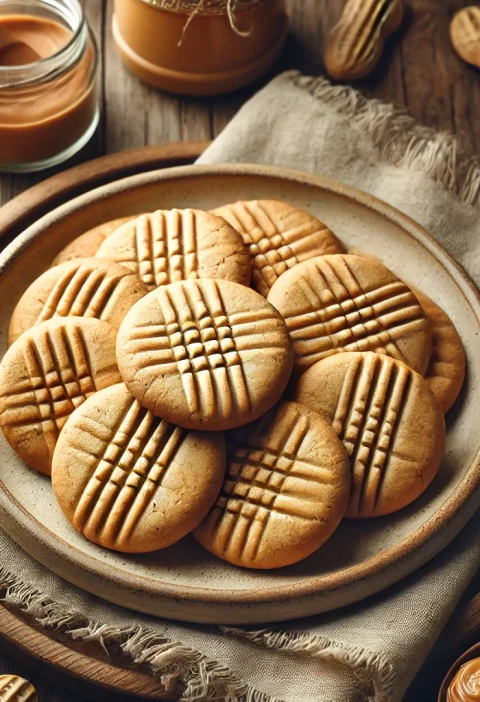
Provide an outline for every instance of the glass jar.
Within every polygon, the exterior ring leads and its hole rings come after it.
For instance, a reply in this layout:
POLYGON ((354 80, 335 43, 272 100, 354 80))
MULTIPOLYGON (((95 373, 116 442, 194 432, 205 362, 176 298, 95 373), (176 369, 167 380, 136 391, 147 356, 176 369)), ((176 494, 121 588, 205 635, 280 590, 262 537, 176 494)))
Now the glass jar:
POLYGON ((287 33, 287 19, 284 0, 266 0, 253 2, 249 9, 237 9, 230 18, 225 10, 214 12, 206 6, 190 14, 169 8, 176 3, 166 0, 115 0, 115 13, 113 19, 113 34, 116 46, 124 63, 130 71, 142 80, 154 86, 171 92, 192 95, 211 96, 236 90, 257 79, 271 67, 281 52, 287 33))
POLYGON ((39 59, 24 65, 0 65, 0 170, 4 172, 24 172, 40 170, 63 162, 82 148, 92 136, 99 122, 98 52, 95 40, 88 26, 78 0, 0 0, 0 27, 35 51, 39 59))

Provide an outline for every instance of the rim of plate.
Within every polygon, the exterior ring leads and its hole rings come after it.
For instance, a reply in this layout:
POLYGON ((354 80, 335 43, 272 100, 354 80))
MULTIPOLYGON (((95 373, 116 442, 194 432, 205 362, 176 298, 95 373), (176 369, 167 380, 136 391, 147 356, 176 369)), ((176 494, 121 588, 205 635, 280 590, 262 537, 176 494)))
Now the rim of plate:
MULTIPOLYGON (((305 582, 262 587, 257 585, 247 589, 220 589, 170 584, 153 577, 133 574, 119 566, 104 562, 68 543, 52 532, 28 512, 23 507, 0 481, 0 505, 10 518, 35 541, 40 541, 69 564, 84 571, 146 595, 199 603, 252 605, 267 602, 271 603, 300 598, 306 598, 345 588, 358 582, 372 579, 388 567, 392 567, 408 556, 415 554, 454 519, 480 486, 480 448, 460 483, 435 513, 409 535, 390 548, 353 566, 319 576, 308 577, 305 582)), ((293 182, 329 192, 348 199, 384 217, 398 226, 432 255, 451 277, 474 314, 480 330, 480 291, 460 265, 425 229, 406 215, 376 197, 334 180, 285 168, 249 164, 223 165, 212 166, 194 165, 155 170, 117 180, 89 191, 61 205, 39 219, 11 242, 0 255, 0 276, 31 243, 41 236, 46 227, 60 220, 71 211, 139 187, 152 185, 160 181, 216 176, 254 176, 293 182)), ((438 550, 421 561, 420 566, 436 554, 438 550)), ((456 535, 456 530, 447 542, 456 535)))

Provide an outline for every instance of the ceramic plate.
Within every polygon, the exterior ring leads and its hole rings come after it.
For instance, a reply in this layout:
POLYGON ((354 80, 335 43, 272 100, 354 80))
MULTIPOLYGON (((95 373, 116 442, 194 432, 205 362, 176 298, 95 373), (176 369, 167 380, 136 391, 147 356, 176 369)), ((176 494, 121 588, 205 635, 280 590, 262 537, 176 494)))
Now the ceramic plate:
POLYGON ((469 370, 463 392, 448 417, 447 451, 439 473, 425 494, 411 506, 392 516, 363 521, 344 521, 329 542, 302 563, 276 571, 249 571, 227 565, 202 549, 191 537, 159 553, 137 556, 109 552, 86 541, 66 522, 56 502, 48 479, 27 468, 0 436, 0 524, 22 548, 61 576, 88 591, 116 603, 151 614, 188 621, 218 623, 249 623, 285 620, 334 609, 374 594, 409 574, 435 555, 454 537, 480 504, 480 459, 480 415, 474 401, 480 394, 480 355, 477 348, 480 329, 480 301, 475 286, 451 258, 419 225, 373 197, 315 176, 257 166, 189 167, 151 172, 117 181, 73 200, 40 219, 13 242, 0 257, 0 354, 5 353, 8 323, 14 305, 25 289, 48 265, 63 246, 86 229, 108 219, 159 208, 188 207, 208 209, 236 199, 277 198, 312 212, 324 221, 351 250, 373 255, 412 285, 431 296, 454 319, 466 349, 469 370))

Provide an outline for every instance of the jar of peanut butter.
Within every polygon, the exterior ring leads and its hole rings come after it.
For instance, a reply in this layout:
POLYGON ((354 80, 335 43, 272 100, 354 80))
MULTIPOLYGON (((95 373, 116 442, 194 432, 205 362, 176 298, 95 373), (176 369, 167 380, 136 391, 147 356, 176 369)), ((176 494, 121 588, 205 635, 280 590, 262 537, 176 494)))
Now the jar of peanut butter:
POLYGON ((23 0, 19 2, 0 0, 0 170, 4 172, 23 172, 39 170, 58 164, 70 157, 84 146, 94 133, 99 121, 98 54, 96 43, 84 17, 79 0, 23 0))
POLYGON ((287 34, 287 19, 283 0, 115 0, 115 12, 113 20, 113 34, 117 48, 124 63, 130 71, 142 80, 158 88, 177 93, 199 96, 210 96, 230 92, 244 86, 258 78, 271 67, 281 52, 287 34))
POLYGON ((449 684, 446 695, 446 702, 480 702, 480 658, 477 657, 467 661, 462 664, 449 684))

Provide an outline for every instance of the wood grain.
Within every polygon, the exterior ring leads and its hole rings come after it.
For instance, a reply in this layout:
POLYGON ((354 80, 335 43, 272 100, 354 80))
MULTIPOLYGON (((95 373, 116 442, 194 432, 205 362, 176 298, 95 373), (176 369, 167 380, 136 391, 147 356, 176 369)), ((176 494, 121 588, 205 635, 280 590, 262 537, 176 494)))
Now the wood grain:
POLYGON ((28 191, 13 198, 2 207, 0 222, 0 240, 2 248, 34 221, 47 212, 62 203, 87 191, 111 181, 113 176, 117 179, 140 172, 191 163, 202 153, 210 142, 182 142, 153 146, 146 152, 144 147, 105 156, 92 162, 87 162, 57 174, 31 187, 28 191))
MULTIPOLYGON (((478 151, 480 147, 480 121, 476 118, 480 110, 480 75, 477 69, 464 63, 453 50, 448 35, 449 22, 454 12, 469 3, 464 0, 404 0, 407 9, 405 21, 400 29, 389 41, 379 66, 367 79, 355 82, 355 86, 369 96, 393 102, 400 107, 405 107, 423 123, 434 128, 451 130, 465 149, 478 151)), ((111 30, 113 0, 81 0, 103 55, 102 75, 103 117, 94 139, 72 162, 77 163, 94 156, 163 142, 212 139, 221 131, 239 108, 269 77, 234 95, 209 100, 178 97, 159 92, 141 83, 125 70, 114 48, 111 30)), ((324 36, 340 14, 345 0, 285 0, 291 19, 291 35, 274 72, 293 68, 314 74, 323 74, 322 52, 324 36)), ((45 174, 5 175, 0 178, 0 205, 44 178, 45 174)))
MULTIPOLYGON (((388 43, 380 65, 368 79, 355 83, 368 96, 392 102, 407 109, 423 123, 434 128, 451 130, 457 136, 462 147, 473 152, 480 150, 480 72, 464 63, 455 53, 448 38, 449 21, 455 11, 472 3, 468 0, 405 0, 407 16, 401 29, 388 43)), ((114 50, 110 29, 113 0, 81 0, 103 54, 102 79, 103 118, 95 136, 87 147, 73 160, 73 165, 95 156, 164 142, 211 139, 219 133, 239 108, 267 79, 232 96, 206 100, 195 100, 162 94, 138 82, 125 71, 114 50)), ((313 74, 323 73, 322 54, 323 38, 341 12, 345 0, 286 0, 291 19, 292 31, 284 53, 275 71, 294 68, 313 74)), ((451 626, 440 640, 423 672, 405 698, 406 702, 430 702, 436 699, 437 682, 450 663, 453 651, 465 647, 480 634, 480 578, 463 600, 451 626)), ((51 173, 18 176, 6 175, 0 177, 0 204, 8 202, 27 188, 51 176, 51 173)), ((38 201, 19 198, 1 212, 0 235, 7 230, 9 223, 23 211, 24 219, 17 222, 19 227, 28 225, 38 201)), ((76 702, 81 700, 70 692, 57 691, 34 676, 40 692, 40 702, 76 702)), ((30 669, 17 665, 5 654, 0 659, 0 672, 14 672, 28 676, 30 669)), ((56 202, 54 194, 38 190, 31 192, 36 199, 45 194, 44 208, 51 208, 56 202)), ((99 183, 87 164, 82 172, 83 182, 77 184, 80 189, 88 182, 99 183)), ((76 184, 67 176, 63 186, 74 194, 76 184)), ((0 640, 0 652, 5 653, 0 640)))
POLYGON ((167 699, 169 697, 160 682, 145 672, 133 672, 114 665, 101 659, 106 657, 99 646, 90 646, 90 650, 95 651, 95 657, 86 654, 79 645, 78 651, 70 641, 67 645, 51 638, 35 629, 25 620, 21 619, 4 607, 0 606, 0 630, 2 634, 2 647, 20 660, 28 660, 30 678, 30 670, 48 671, 54 679, 77 691, 87 692, 89 699, 118 700, 134 696, 149 700, 167 699))

